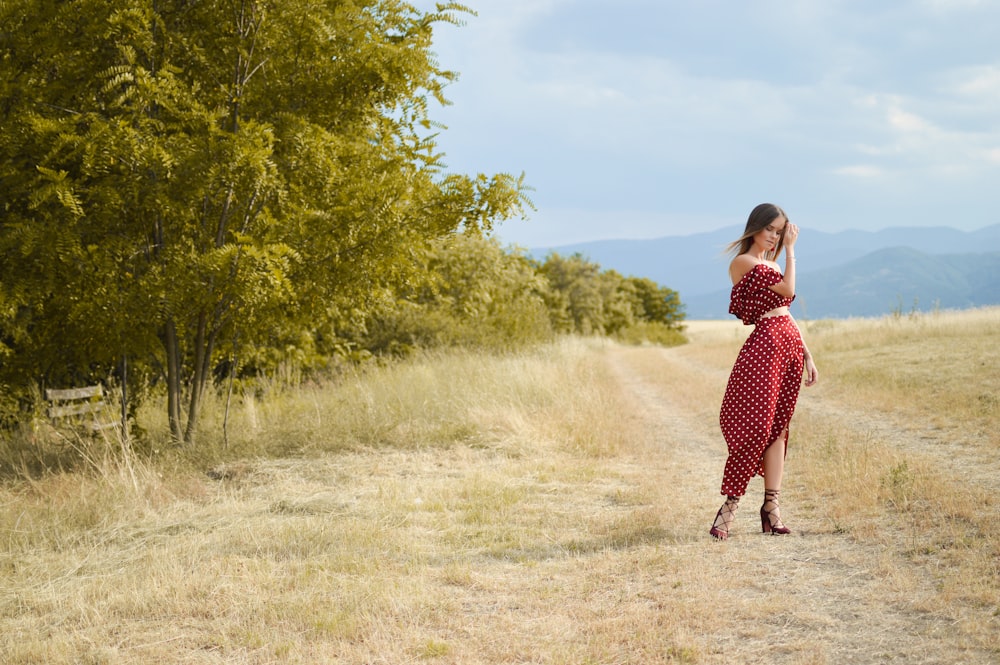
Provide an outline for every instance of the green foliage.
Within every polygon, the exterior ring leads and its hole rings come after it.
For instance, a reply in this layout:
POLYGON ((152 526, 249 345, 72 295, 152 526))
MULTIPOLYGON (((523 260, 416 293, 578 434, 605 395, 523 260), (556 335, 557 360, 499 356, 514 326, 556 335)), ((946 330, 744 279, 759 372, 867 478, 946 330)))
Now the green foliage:
POLYGON ((372 305, 385 290, 406 283, 422 246, 460 230, 483 230, 530 205, 522 177, 442 175, 428 116, 428 99, 443 101, 442 91, 455 74, 439 68, 429 49, 435 22, 455 22, 465 6, 447 2, 428 15, 395 0, 247 0, 241 3, 119 0, 11 1, 0 4, 0 62, 0 178, 5 194, 0 225, 0 355, 5 361, 0 378, 15 385, 70 385, 111 378, 126 357, 138 376, 164 379, 171 430, 177 439, 194 440, 201 398, 219 361, 253 356, 258 348, 305 336, 328 343, 332 327, 372 305))
POLYGON ((556 331, 567 333, 613 335, 645 323, 654 323, 666 330, 680 331, 684 316, 678 294, 669 288, 661 287, 647 278, 624 277, 612 270, 602 271, 599 265, 578 254, 566 258, 553 252, 539 267, 539 273, 546 278, 548 287, 543 293, 556 331))
POLYGON ((516 250, 504 251, 496 240, 471 233, 447 237, 414 254, 413 278, 405 285, 385 293, 381 304, 360 324, 339 329, 337 335, 353 349, 378 354, 406 354, 414 350, 447 346, 461 346, 491 349, 512 349, 550 339, 554 333, 613 336, 627 343, 649 343, 670 346, 683 343, 681 306, 677 293, 644 278, 625 278, 577 255, 565 259, 553 253, 541 265, 516 250))
POLYGON ((633 304, 638 318, 642 321, 661 324, 668 328, 679 329, 684 318, 683 307, 678 293, 670 288, 660 286, 648 278, 629 277, 625 281, 630 285, 633 296, 633 304))
POLYGON ((42 387, 121 383, 134 402, 164 390, 170 434, 175 441, 195 441, 204 394, 230 377, 248 381, 281 368, 321 369, 376 354, 449 344, 503 350, 548 339, 556 332, 613 335, 650 323, 676 330, 683 316, 675 293, 644 280, 619 276, 579 257, 549 257, 542 265, 488 238, 495 225, 532 207, 524 175, 444 173, 428 109, 456 74, 441 68, 430 51, 435 23, 454 23, 471 10, 457 3, 442 3, 428 14, 396 0, 243 0, 239 3, 123 0, 5 0, 0 8, 0 243, 0 418, 37 406, 42 387))
POLYGON ((547 279, 549 288, 546 294, 546 299, 554 325, 557 331, 565 333, 577 332, 585 335, 604 332, 604 309, 599 282, 600 266, 584 259, 579 253, 566 259, 553 252, 540 267, 540 273, 547 279))
POLYGON ((429 246, 418 258, 419 268, 416 278, 370 318, 360 344, 374 353, 399 353, 413 349, 455 345, 492 349, 512 349, 550 339, 553 333, 545 304, 540 294, 545 285, 529 259, 520 252, 505 252, 496 240, 469 233, 449 237, 429 246))

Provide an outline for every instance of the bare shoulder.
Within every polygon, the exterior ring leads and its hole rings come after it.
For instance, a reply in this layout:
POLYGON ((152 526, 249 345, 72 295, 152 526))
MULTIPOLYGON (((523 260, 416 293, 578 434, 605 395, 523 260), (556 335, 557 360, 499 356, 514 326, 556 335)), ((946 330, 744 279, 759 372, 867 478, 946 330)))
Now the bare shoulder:
POLYGON ((752 257, 748 254, 740 254, 731 261, 729 268, 729 272, 733 285, 737 284, 740 280, 758 264, 757 260, 752 257))

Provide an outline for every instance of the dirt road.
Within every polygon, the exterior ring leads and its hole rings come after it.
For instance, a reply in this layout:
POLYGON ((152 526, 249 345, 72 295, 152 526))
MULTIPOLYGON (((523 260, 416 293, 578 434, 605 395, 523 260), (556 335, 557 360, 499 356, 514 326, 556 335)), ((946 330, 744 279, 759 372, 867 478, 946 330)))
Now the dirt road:
MULTIPOLYGON (((662 442, 663 459, 656 472, 662 474, 663 504, 675 507, 668 518, 673 528, 693 536, 675 543, 676 555, 690 561, 707 581, 697 593, 710 595, 719 608, 719 625, 705 625, 700 650, 709 662, 812 663, 996 663, 996 654, 968 645, 955 626, 955 612, 938 611, 933 577, 912 568, 924 564, 905 559, 859 534, 844 533, 796 477, 794 439, 790 453, 783 496, 783 515, 794 533, 784 538, 761 535, 757 511, 763 490, 762 478, 753 479, 729 542, 713 542, 706 533, 721 499, 717 491, 725 452, 715 416, 716 404, 692 406, 685 394, 703 395, 704 385, 715 384, 720 399, 727 373, 699 361, 682 348, 663 350, 612 350, 609 355, 625 391, 634 395, 653 438, 662 442)), ((926 434, 902 432, 886 419, 852 411, 802 390, 797 419, 833 420, 856 436, 888 438, 893 446, 926 450, 926 434)), ((988 483, 991 470, 967 463, 963 469, 970 481, 988 483)), ((955 461, 942 453, 940 462, 957 470, 955 461)), ((988 612, 990 608, 968 608, 968 612, 988 612)))

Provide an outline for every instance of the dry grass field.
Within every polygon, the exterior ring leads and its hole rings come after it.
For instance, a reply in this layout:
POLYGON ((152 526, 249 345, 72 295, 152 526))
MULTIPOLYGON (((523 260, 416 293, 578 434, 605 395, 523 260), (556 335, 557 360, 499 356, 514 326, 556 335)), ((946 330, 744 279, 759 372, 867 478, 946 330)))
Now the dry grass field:
POLYGON ((322 386, 275 387, 266 398, 241 400, 230 415, 229 449, 207 447, 196 461, 165 448, 150 459, 98 442, 83 444, 88 468, 77 472, 6 480, 0 487, 0 663, 413 663, 446 664, 777 663, 801 665, 857 663, 1000 664, 1000 308, 879 319, 799 323, 822 373, 819 385, 803 390, 792 429, 782 505, 790 537, 763 536, 756 514, 763 481, 755 478, 727 543, 709 538, 725 451, 716 418, 729 369, 748 330, 736 322, 690 322, 688 346, 667 349, 571 340, 517 356, 485 357, 459 353, 422 358, 322 386))

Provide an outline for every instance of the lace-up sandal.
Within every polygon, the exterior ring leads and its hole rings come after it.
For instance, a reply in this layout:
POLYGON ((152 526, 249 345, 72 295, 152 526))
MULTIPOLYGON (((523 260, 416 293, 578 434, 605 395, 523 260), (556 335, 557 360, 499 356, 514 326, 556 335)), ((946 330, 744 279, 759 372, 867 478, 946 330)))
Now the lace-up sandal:
POLYGON ((778 497, 781 490, 771 490, 765 489, 765 499, 760 511, 762 530, 764 534, 781 535, 791 534, 791 530, 783 525, 781 521, 778 497))
POLYGON ((729 529, 737 510, 740 498, 735 496, 728 496, 722 507, 718 511, 710 531, 710 535, 719 540, 727 540, 729 535, 729 529))

